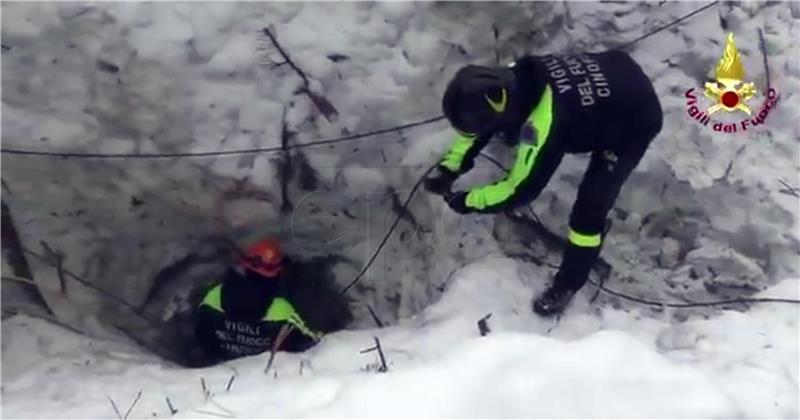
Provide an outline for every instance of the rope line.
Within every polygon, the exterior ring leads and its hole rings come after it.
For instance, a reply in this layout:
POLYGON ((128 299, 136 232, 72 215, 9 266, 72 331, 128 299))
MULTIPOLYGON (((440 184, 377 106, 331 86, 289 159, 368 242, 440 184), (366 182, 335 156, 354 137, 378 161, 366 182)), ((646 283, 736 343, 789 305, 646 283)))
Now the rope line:
MULTIPOLYGON (((158 326, 163 324, 143 314, 139 308, 113 293, 81 277, 62 267, 61 270, 65 275, 83 285, 96 291, 105 298, 118 304, 126 307, 132 311, 133 313, 153 326, 158 326)), ((23 247, 23 252, 36 258, 45 264, 52 267, 57 268, 57 265, 43 256, 29 249, 23 247)))
POLYGON ((438 161, 437 163, 429 167, 419 178, 412 188, 408 196, 402 205, 403 211, 398 212, 397 216, 393 223, 387 231, 376 250, 368 261, 350 283, 340 291, 340 295, 345 293, 360 280, 374 262, 377 257, 380 253, 402 218, 403 213, 407 208, 411 200, 429 173, 438 166, 438 161))
POLYGON ((671 22, 642 35, 633 40, 619 46, 615 48, 621 50, 634 45, 638 42, 658 33, 675 25, 719 3, 719 1, 715 0, 710 3, 680 17, 672 21, 671 22))
MULTIPOLYGON (((0 152, 7 154, 48 157, 65 158, 112 159, 147 159, 170 158, 224 156, 276 152, 286 150, 281 146, 203 152, 147 153, 96 153, 62 152, 26 150, 11 148, 1 148, 0 152)), ((397 132, 407 129, 434 123, 444 119, 444 116, 437 116, 422 120, 387 128, 349 135, 335 138, 304 143, 294 143, 287 148, 291 149, 299 149, 341 143, 379 135, 397 132)))
POLYGON ((649 306, 660 307, 681 308, 704 307, 709 307, 726 305, 740 303, 775 303, 800 304, 800 299, 778 298, 769 297, 765 298, 736 298, 724 300, 703 302, 696 302, 678 303, 644 299, 618 292, 594 281, 589 278, 589 282, 600 290, 610 295, 614 296, 636 303, 649 306))

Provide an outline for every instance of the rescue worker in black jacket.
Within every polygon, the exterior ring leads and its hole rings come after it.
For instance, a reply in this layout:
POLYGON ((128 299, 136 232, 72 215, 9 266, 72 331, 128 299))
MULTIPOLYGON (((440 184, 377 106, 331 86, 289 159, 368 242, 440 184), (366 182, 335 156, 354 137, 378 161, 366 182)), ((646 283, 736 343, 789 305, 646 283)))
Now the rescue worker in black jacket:
POLYGON ((652 140, 661 130, 663 117, 660 104, 649 78, 629 55, 620 51, 572 56, 526 56, 505 69, 470 65, 459 70, 447 87, 443 100, 443 112, 457 133, 455 140, 435 171, 425 181, 426 190, 443 195, 450 208, 459 213, 492 213, 528 204, 538 196, 553 174, 565 153, 591 153, 591 159, 580 186, 569 220, 568 243, 552 285, 533 302, 533 310, 540 315, 558 314, 585 283, 601 249, 606 218, 613 206, 623 184, 641 159, 652 140), (492 184, 455 192, 450 191, 458 176, 470 170, 479 151, 495 136, 516 148, 516 157, 506 177, 492 184))
POLYGON ((195 330, 196 336, 209 361, 222 361, 261 353, 271 349, 282 327, 288 324, 293 327, 278 350, 291 351, 303 351, 311 347, 321 338, 321 334, 308 328, 303 319, 283 292, 286 288, 284 283, 292 281, 287 262, 278 243, 269 237, 258 241, 246 249, 237 266, 229 268, 221 282, 212 283, 206 290, 195 312, 195 330))

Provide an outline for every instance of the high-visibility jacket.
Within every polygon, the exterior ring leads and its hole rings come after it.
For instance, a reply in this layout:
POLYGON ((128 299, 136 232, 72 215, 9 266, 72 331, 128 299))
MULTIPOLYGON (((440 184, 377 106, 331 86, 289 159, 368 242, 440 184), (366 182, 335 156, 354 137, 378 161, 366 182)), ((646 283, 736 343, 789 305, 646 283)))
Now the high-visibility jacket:
POLYGON ((274 279, 257 279, 247 278, 233 270, 229 270, 223 282, 212 284, 206 291, 195 312, 196 335, 207 352, 222 359, 228 359, 262 353, 271 349, 274 340, 283 326, 289 324, 293 326, 293 330, 281 346, 281 350, 294 351, 303 351, 321 338, 321 334, 308 328, 289 300, 276 294, 274 289, 260 289, 247 282, 278 282, 274 279))
MULTIPOLYGON (((517 81, 514 94, 521 98, 513 120, 493 133, 480 137, 471 137, 459 132, 439 165, 459 176, 474 167, 474 160, 491 137, 500 137, 516 149, 513 163, 508 174, 502 179, 490 184, 471 188, 463 199, 466 207, 476 212, 491 213, 525 204, 536 198, 547 184, 566 153, 608 152, 612 158, 614 151, 624 149, 629 142, 649 142, 660 129, 663 118, 660 104, 650 80, 635 61, 624 52, 612 51, 603 53, 572 56, 526 56, 511 65, 517 81)), ((597 226, 584 226, 581 231, 570 229, 569 238, 574 245, 597 248, 601 243, 602 223, 590 223, 597 226)), ((582 213, 597 211, 593 208, 573 208, 574 220, 598 218, 582 217, 582 213)), ((614 193, 615 188, 608 188, 609 193, 614 193)))

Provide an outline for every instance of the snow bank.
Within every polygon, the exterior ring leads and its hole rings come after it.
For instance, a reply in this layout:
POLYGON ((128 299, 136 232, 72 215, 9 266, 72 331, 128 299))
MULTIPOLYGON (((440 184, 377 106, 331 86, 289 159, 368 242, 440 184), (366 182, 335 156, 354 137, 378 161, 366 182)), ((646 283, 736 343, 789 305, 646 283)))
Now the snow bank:
MULTIPOLYGON (((490 258, 459 271, 440 301, 416 316, 381 330, 346 331, 327 336, 319 346, 302 355, 279 354, 270 374, 264 375, 265 354, 202 370, 177 369, 103 341, 88 339, 34 319, 17 317, 6 322, 3 329, 3 367, 15 364, 4 372, 3 406, 6 417, 45 418, 104 418, 112 413, 106 394, 125 410, 140 388, 143 396, 132 412, 132 418, 169 416, 166 396, 179 411, 176 418, 206 418, 227 409, 239 417, 596 417, 681 417, 790 418, 798 416, 798 309, 792 306, 760 305, 745 313, 725 311, 710 319, 676 323, 641 316, 639 311, 605 307, 584 311, 591 293, 580 293, 574 306, 557 322, 536 317, 528 311, 530 291, 542 288, 540 280, 526 280, 523 271, 534 268, 505 258, 490 258), (379 338, 388 362, 388 373, 377 373, 378 355, 358 352, 374 345, 373 335, 379 338), (475 322, 488 312, 491 334, 480 338, 475 322), (203 378, 214 395, 211 401, 204 401, 199 378, 203 378), (233 372, 238 372, 229 392, 225 390, 233 372)), ((797 279, 788 279, 765 293, 771 297, 798 298, 797 279)))

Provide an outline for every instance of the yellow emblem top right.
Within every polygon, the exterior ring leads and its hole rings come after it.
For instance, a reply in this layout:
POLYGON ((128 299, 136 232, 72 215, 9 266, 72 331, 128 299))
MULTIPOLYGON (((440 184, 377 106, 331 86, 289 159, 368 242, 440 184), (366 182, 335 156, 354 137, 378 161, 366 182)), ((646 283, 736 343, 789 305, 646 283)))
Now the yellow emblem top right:
POLYGON ((746 102, 757 92, 753 83, 747 83, 743 81, 745 76, 739 53, 734 43, 733 34, 729 32, 724 50, 715 70, 716 82, 706 82, 704 92, 707 97, 713 99, 717 102, 705 111, 710 115, 720 110, 724 110, 732 113, 738 109, 750 115, 751 111, 746 102))

